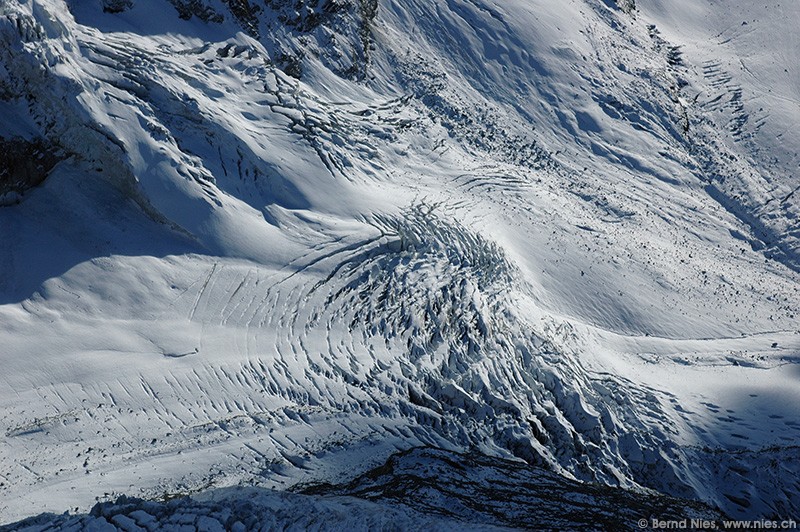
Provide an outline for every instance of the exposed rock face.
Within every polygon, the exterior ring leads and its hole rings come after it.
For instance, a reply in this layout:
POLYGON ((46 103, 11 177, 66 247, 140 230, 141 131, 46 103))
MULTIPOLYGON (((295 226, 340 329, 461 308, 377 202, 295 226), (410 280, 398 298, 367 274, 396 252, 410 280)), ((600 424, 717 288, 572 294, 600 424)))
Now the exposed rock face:
POLYGON ((103 11, 109 13, 117 13, 125 11, 129 9, 133 6, 133 0, 103 0, 103 11))
POLYGON ((50 171, 60 159, 56 148, 43 139, 36 139, 31 141, 20 138, 14 138, 6 139, 0 138, 0 206, 16 203, 24 192, 38 185, 46 179, 50 171))
MULTIPOLYGON (((376 0, 266 0, 262 3, 256 3, 251 0, 222 0, 223 7, 204 0, 169 0, 178 12, 180 18, 188 20, 194 17, 208 23, 223 23, 229 15, 228 20, 234 20, 248 35, 261 41, 270 54, 272 60, 292 77, 301 78, 303 70, 303 63, 308 56, 318 58, 338 74, 349 79, 362 79, 366 78, 372 37, 372 22, 377 14, 378 5, 376 0)), ((109 3, 116 4, 132 0, 108 0, 109 3)))
POLYGON ((307 55, 319 58, 338 74, 349 79, 366 79, 371 41, 371 24, 377 14, 377 0, 265 0, 266 10, 262 11, 260 33, 252 31, 254 18, 257 23, 260 9, 244 0, 229 0, 227 6, 246 30, 276 51, 276 61, 286 73, 301 78, 303 60, 307 55), (289 39, 275 39, 281 33, 288 34, 289 39))
MULTIPOLYGON (((303 72, 303 63, 310 57, 319 59, 334 72, 347 79, 362 80, 366 78, 372 44, 372 22, 378 14, 378 0, 265 0, 261 3, 250 0, 168 0, 176 10, 181 19, 188 20, 194 17, 207 23, 222 23, 226 21, 234 21, 250 36, 261 41, 269 53, 272 61, 291 77, 300 78, 303 72)), ((134 0, 102 0, 103 12, 115 14, 129 10, 135 4, 134 0)))
POLYGON ((186 20, 190 19, 194 16, 206 22, 214 22, 218 23, 224 21, 224 16, 216 11, 201 0, 170 0, 177 11, 180 18, 186 20))
POLYGON ((636 9, 635 0, 616 0, 617 4, 622 11, 629 14, 633 13, 636 9))
POLYGON ((259 21, 259 15, 262 10, 259 6, 246 0, 223 0, 232 14, 243 28, 243 29, 256 38, 260 36, 259 21))
POLYGON ((400 504, 419 510, 424 509, 435 515, 456 518, 483 526, 495 525, 518 529, 539 529, 545 522, 554 529, 626 529, 644 516, 657 515, 678 521, 685 518, 713 520, 720 520, 723 514, 699 503, 651 493, 641 493, 568 479, 547 470, 512 461, 475 454, 462 454, 428 448, 416 448, 393 456, 384 464, 343 485, 317 485, 306 488, 303 493, 320 497, 348 496, 380 503, 400 504))

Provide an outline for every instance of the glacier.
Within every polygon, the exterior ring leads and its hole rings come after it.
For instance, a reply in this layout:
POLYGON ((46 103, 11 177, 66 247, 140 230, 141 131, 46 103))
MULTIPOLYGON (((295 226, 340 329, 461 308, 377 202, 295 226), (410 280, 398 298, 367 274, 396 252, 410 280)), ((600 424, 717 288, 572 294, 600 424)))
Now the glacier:
POLYGON ((796 519, 800 510, 800 371, 800 202, 800 71, 796 69, 798 5, 776 2, 548 0, 0 0, 0 405, 0 521, 21 529, 72 529, 153 518, 165 527, 179 513, 249 527, 241 512, 261 512, 264 526, 306 528, 603 527, 635 526, 636 517, 796 519), (464 503, 477 497, 497 504, 491 511, 464 503), (517 482, 497 492, 498 477, 517 482))

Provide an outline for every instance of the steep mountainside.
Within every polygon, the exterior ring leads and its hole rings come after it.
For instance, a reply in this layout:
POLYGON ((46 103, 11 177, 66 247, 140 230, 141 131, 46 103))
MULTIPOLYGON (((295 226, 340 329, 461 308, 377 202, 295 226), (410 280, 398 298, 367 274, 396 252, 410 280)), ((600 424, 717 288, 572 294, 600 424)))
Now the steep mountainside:
MULTIPOLYGON (((680 516, 682 509, 741 518, 796 518, 800 509, 799 411, 800 167, 800 73, 796 68, 798 4, 767 2, 547 0, 0 0, 0 366, 0 523, 44 512, 83 511, 120 495, 149 499, 238 486, 254 487, 259 508, 342 513, 336 495, 356 497, 362 526, 390 506, 399 523, 459 519, 480 528, 494 511, 503 526, 531 525, 514 517, 538 492, 494 509, 442 515, 441 507, 418 508, 412 489, 387 473, 377 493, 361 475, 395 459, 412 466, 473 471, 478 484, 450 497, 466 499, 516 462, 520 487, 538 476, 601 509, 646 492, 638 511, 680 516), (260 488, 299 491, 269 497, 260 488)), ((197 501, 196 516, 217 511, 197 501)), ((78 527, 83 516, 52 523, 78 527)))

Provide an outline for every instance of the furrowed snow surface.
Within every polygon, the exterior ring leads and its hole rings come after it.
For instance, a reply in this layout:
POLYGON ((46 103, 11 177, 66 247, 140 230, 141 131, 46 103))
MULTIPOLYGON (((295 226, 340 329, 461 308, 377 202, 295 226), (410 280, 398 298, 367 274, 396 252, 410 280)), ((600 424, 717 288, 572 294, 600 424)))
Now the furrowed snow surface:
MULTIPOLYGON (((658 497, 690 498, 737 518, 796 518, 800 509, 798 255, 800 72, 796 69, 798 4, 640 0, 621 9, 609 0, 280 2, 149 0, 0 0, 0 187, 0 365, 0 523, 47 512, 82 511, 122 495, 146 499, 201 493, 195 502, 98 506, 94 519, 138 511, 170 517, 182 503, 197 520, 218 511, 204 501, 218 493, 234 509, 246 498, 279 526, 323 526, 327 522, 281 521, 307 512, 341 516, 351 504, 359 526, 449 527, 452 519, 483 525, 531 526, 521 513, 531 498, 498 505, 496 523, 469 509, 453 516, 420 504, 411 491, 394 497, 371 496, 359 474, 399 459, 411 470, 456 463, 474 473, 473 494, 516 460, 520 487, 537 475, 602 510, 611 499, 657 515, 658 497), (655 503, 637 507, 629 490, 648 493, 655 503), (474 464, 477 455, 496 458, 494 470, 474 464)), ((81 519, 44 516, 33 526, 83 527, 81 519)), ((671 499, 669 514, 715 511, 671 499)))

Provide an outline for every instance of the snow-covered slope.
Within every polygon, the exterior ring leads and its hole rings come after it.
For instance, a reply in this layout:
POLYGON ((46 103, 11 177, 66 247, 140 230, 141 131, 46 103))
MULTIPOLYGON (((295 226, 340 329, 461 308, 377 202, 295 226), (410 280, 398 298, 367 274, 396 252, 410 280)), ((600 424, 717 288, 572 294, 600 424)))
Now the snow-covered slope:
POLYGON ((549 471, 513 461, 473 454, 467 455, 439 450, 418 448, 398 454, 379 467, 369 471, 345 485, 314 485, 296 493, 248 488, 225 488, 163 501, 145 501, 122 496, 117 501, 98 503, 88 515, 40 515, 14 525, 14 530, 37 530, 44 526, 51 530, 76 530, 99 529, 110 524, 124 530, 141 528, 157 530, 194 526, 199 530, 298 530, 321 529, 352 530, 493 530, 538 529, 567 530, 618 530, 630 528, 644 516, 675 520, 692 519, 723 523, 723 515, 701 504, 658 495, 637 493, 569 480, 549 471))
POLYGON ((798 166, 796 44, 789 28, 800 8, 768 2, 756 12, 749 2, 626 2, 623 10, 609 0, 537 1, 446 0, 314 1, 133 0, 129 1, 0 0, 1 209, 0 326, 0 513, 3 523, 45 511, 86 510, 96 501, 122 494, 148 498, 239 485, 286 489, 310 483, 344 484, 399 451, 424 446, 512 459, 548 468, 570 481, 585 481, 699 500, 741 517, 792 516, 800 509, 798 401, 798 166))

